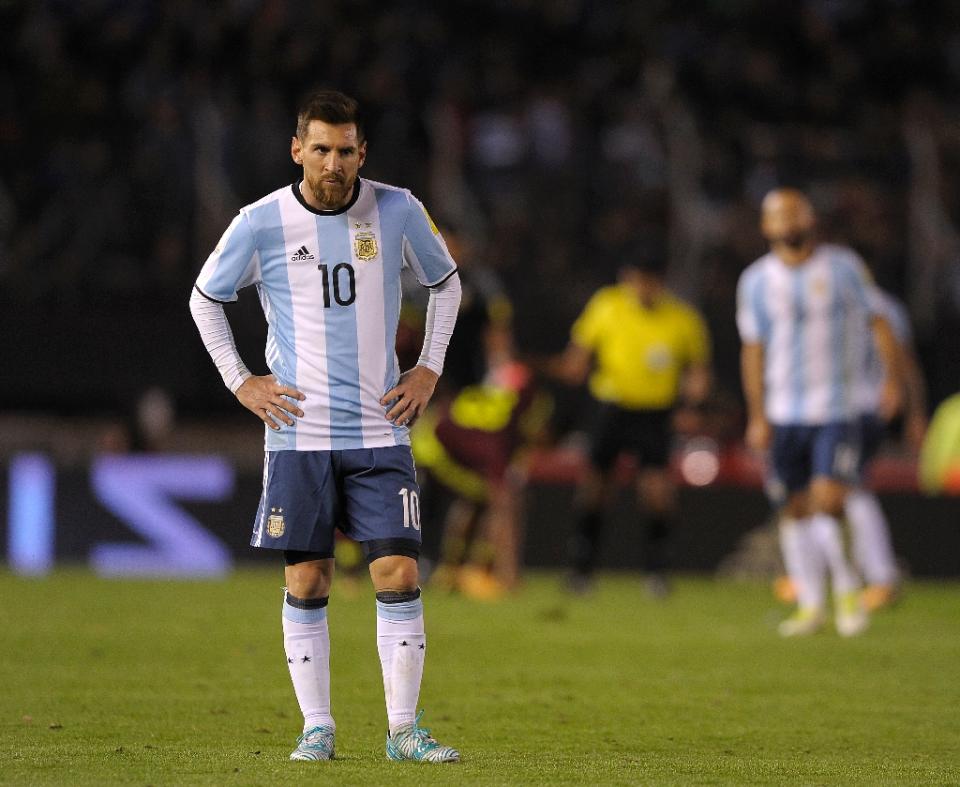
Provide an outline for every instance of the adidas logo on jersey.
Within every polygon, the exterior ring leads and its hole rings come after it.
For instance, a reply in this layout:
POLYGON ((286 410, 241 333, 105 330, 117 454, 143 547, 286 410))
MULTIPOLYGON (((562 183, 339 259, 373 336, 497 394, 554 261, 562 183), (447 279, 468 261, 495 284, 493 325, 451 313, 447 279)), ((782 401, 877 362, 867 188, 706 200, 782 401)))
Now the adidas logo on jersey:
POLYGON ((305 245, 299 248, 291 257, 291 262, 313 260, 315 259, 314 255, 310 253, 305 245))

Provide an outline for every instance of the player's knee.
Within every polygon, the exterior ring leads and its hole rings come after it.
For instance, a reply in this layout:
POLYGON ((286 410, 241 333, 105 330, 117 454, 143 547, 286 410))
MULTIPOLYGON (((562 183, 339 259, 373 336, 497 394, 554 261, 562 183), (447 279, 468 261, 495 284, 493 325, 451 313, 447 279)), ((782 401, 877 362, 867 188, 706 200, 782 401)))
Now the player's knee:
POLYGON ((284 555, 286 564, 285 571, 286 584, 290 595, 299 599, 319 599, 329 595, 333 573, 333 560, 325 557, 318 557, 315 553, 286 551, 284 555))
POLYGON ((370 573, 376 592, 386 591, 409 592, 417 589, 419 582, 417 563, 415 559, 404 555, 388 555, 373 560, 370 564, 370 573))
POLYGON ((638 484, 638 491, 641 501, 648 509, 658 513, 667 513, 672 510, 675 502, 675 489, 673 484, 666 472, 650 472, 642 476, 638 484))
POLYGON ((590 467, 586 472, 577 489, 577 506, 583 510, 600 510, 614 485, 608 479, 606 475, 590 467))
POLYGON ((844 485, 831 479, 817 479, 811 486, 811 498, 812 508, 816 511, 839 517, 843 514, 844 503, 847 489, 844 485))

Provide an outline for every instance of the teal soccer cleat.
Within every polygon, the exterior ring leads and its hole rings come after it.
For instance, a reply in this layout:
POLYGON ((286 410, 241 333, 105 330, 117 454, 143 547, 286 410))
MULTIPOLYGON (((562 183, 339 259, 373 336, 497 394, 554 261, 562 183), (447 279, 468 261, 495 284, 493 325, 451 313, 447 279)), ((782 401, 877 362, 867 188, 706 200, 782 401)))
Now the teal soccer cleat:
POLYGON ((430 736, 429 729, 419 727, 418 724, 424 711, 420 710, 413 724, 398 729, 393 735, 387 734, 386 743, 386 754, 388 759, 396 761, 414 761, 438 763, 458 762, 460 757, 458 751, 448 746, 443 746, 430 736))
POLYGON ((290 760, 308 761, 327 760, 334 760, 334 729, 328 726, 322 725, 313 727, 306 731, 298 738, 297 747, 289 756, 290 760))

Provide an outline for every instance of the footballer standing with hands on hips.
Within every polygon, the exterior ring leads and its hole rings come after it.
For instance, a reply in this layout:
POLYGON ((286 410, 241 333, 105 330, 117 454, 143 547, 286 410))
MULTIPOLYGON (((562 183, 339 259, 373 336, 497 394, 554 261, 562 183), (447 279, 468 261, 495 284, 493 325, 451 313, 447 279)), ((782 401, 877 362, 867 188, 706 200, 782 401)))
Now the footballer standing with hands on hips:
POLYGON ((387 758, 431 762, 457 762, 459 752, 434 740, 416 715, 426 644, 417 565, 420 543, 419 496, 407 431, 432 397, 456 318, 461 293, 456 265, 423 205, 406 190, 358 177, 367 149, 357 101, 336 91, 319 91, 309 96, 300 109, 290 152, 304 177, 241 209, 200 271, 189 305, 205 345, 227 385, 241 403, 266 423, 263 491, 251 541, 253 547, 278 550, 284 555, 286 587, 282 615, 286 660, 305 724, 291 760, 326 760, 334 757, 335 724, 330 709, 329 639, 326 609, 334 570, 333 547, 336 527, 363 545, 376 594, 377 638, 388 717, 387 758), (268 326, 266 359, 270 375, 252 375, 238 355, 222 304, 235 301, 239 288, 256 285, 268 326), (430 293, 423 351, 417 365, 401 374, 394 349, 400 305, 400 271, 407 264, 430 293))

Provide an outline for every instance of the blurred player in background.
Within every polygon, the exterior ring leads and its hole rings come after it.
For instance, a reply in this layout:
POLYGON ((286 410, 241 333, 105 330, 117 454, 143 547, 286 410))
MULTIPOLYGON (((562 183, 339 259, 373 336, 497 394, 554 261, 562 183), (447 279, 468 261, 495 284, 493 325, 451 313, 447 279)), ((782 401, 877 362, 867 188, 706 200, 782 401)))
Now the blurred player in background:
POLYGON ((538 389, 531 369, 515 359, 509 323, 495 322, 485 331, 485 354, 490 365, 483 381, 461 388, 451 400, 437 407, 417 424, 413 432, 413 448, 419 469, 424 469, 455 498, 447 509, 439 564, 431 578, 431 584, 477 598, 492 599, 519 586, 522 559, 523 509, 522 496, 526 480, 527 447, 543 438, 552 407, 550 397, 538 389))
MULTIPOLYGON (((850 490, 845 501, 844 511, 851 530, 852 551, 855 563, 864 580, 863 603, 868 611, 874 611, 890 605, 896 600, 899 584, 899 575, 887 520, 875 494, 861 484, 850 490)), ((892 295, 875 286, 874 293, 878 309, 890 327, 898 349, 900 367, 906 393, 903 426, 906 439, 912 450, 919 451, 927 427, 926 404, 926 388, 913 346, 912 332, 906 307, 892 295)), ((886 371, 874 343, 869 343, 867 373, 860 378, 859 390, 862 434, 861 481, 867 465, 876 454, 884 438, 886 424, 881 412, 880 396, 886 371)))
POLYGON ((621 268, 618 283, 596 292, 572 327, 570 345, 551 367, 556 375, 571 384, 582 384, 589 377, 589 389, 597 405, 590 433, 589 466, 578 489, 576 529, 569 548, 572 567, 567 584, 572 592, 585 592, 591 588, 598 557, 605 509, 616 499, 616 462, 622 453, 632 454, 637 462, 634 484, 638 500, 647 517, 643 553, 648 589, 655 597, 668 593, 667 579, 669 535, 676 510, 676 489, 669 472, 672 415, 679 403, 699 407, 708 395, 711 377, 709 368, 710 342, 705 322, 693 308, 676 297, 665 287, 664 260, 656 255, 637 255, 621 268))
POLYGON ((451 763, 460 757, 454 749, 438 744, 418 723, 416 712, 425 654, 425 636, 417 567, 420 542, 419 496, 407 431, 432 398, 456 318, 460 292, 456 266, 430 216, 409 191, 359 178, 367 147, 356 101, 340 93, 322 90, 310 96, 300 109, 290 155, 303 170, 303 179, 241 209, 200 271, 190 305, 200 333, 229 390, 267 425, 263 491, 251 545, 284 553, 286 584, 282 621, 287 664, 305 724, 291 760, 325 760, 334 757, 335 724, 330 709, 329 640, 326 610, 334 569, 334 532, 338 528, 363 545, 376 593, 377 637, 388 716, 387 758, 451 763), (240 287, 257 286, 268 325, 266 358, 271 374, 254 376, 239 358, 222 304, 235 301, 240 287), (408 264, 430 294, 423 348, 418 364, 401 375, 394 349, 400 305, 400 270, 408 264))
POLYGON ((847 248, 818 243, 814 208, 803 194, 790 188, 769 192, 762 204, 762 231, 772 250, 744 270, 738 285, 737 321, 742 340, 742 377, 748 412, 747 443, 756 450, 771 450, 771 496, 782 505, 780 535, 785 565, 798 593, 798 610, 779 627, 783 637, 814 633, 825 623, 826 593, 825 569, 831 575, 837 631, 849 637, 864 631, 869 621, 859 595, 860 580, 846 555, 839 522, 849 488, 857 484, 861 461, 861 405, 858 386, 866 372, 871 343, 875 342, 883 364, 884 379, 879 383, 877 411, 887 420, 896 412, 901 398, 899 356, 891 330, 879 311, 865 267, 857 255, 847 248))
POLYGON ((516 587, 519 581, 522 543, 522 495, 525 484, 525 446, 542 427, 549 408, 545 395, 537 391, 533 375, 525 365, 516 360, 512 335, 512 307, 494 270, 484 263, 472 235, 443 221, 443 235, 458 264, 462 293, 456 332, 448 347, 442 387, 432 412, 419 421, 411 437, 418 470, 426 472, 425 481, 438 483, 451 499, 446 510, 439 563, 430 580, 432 586, 491 600, 516 587))

